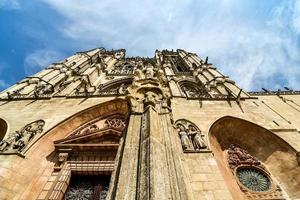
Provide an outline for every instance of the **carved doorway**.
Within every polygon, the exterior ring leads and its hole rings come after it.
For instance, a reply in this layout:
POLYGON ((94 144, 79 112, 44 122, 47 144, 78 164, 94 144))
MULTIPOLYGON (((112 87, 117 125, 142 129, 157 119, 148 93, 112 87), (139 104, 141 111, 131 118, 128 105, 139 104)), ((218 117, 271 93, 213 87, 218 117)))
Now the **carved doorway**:
POLYGON ((53 179, 51 183, 51 187, 48 189, 46 185, 48 192, 46 199, 57 199, 71 200, 83 199, 81 200, 105 199, 107 194, 108 194, 110 182, 114 182, 114 174, 118 169, 119 165, 115 165, 118 161, 119 155, 120 157, 119 149, 122 149, 123 143, 123 134, 126 130, 126 118, 122 115, 114 115, 103 119, 100 117, 92 120, 74 130, 65 138, 60 140, 54 141, 55 150, 54 155, 56 157, 56 161, 52 175, 53 179))

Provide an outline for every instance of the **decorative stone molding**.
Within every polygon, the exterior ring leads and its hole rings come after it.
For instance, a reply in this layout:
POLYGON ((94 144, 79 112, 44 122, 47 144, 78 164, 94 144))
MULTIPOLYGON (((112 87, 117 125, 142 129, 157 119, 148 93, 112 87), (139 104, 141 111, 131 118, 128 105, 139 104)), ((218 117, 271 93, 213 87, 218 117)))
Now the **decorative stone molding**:
POLYGON ((124 117, 122 116, 111 116, 104 121, 104 125, 100 122, 105 119, 97 118, 89 122, 74 130, 68 137, 68 138, 72 138, 78 136, 83 136, 98 132, 105 128, 111 128, 115 129, 119 131, 123 131, 126 127, 126 121, 124 117))
POLYGON ((43 132, 43 128, 45 124, 46 123, 42 120, 37 120, 28 124, 18 131, 15 132, 8 135, 8 137, 1 141, 0 144, 0 153, 5 154, 14 154, 14 153, 18 154, 22 153, 22 152, 26 147, 35 137, 43 132))
POLYGON ((185 153, 196 152, 207 152, 209 149, 207 143, 206 134, 203 134, 201 130, 193 123, 189 121, 184 119, 176 120, 175 125, 174 125, 178 132, 179 138, 180 136, 182 148, 185 153))
POLYGON ((105 126, 109 128, 112 128, 117 129, 122 131, 124 130, 126 126, 126 122, 124 118, 118 117, 112 117, 114 118, 110 118, 105 121, 105 126))
POLYGON ((282 191, 272 178, 270 173, 262 163, 258 159, 251 155, 244 149, 232 144, 227 150, 227 155, 228 165, 236 180, 241 190, 245 194, 247 198, 252 199, 284 199, 282 191))

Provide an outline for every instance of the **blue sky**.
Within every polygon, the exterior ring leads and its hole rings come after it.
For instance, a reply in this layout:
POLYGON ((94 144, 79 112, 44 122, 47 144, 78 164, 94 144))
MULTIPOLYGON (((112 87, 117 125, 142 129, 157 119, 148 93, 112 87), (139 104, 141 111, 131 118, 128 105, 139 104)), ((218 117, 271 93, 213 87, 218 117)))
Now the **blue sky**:
POLYGON ((271 89, 277 89, 285 86, 300 90, 300 0, 193 0, 177 1, 139 0, 133 1, 111 0, 106 1, 84 0, 32 0, 28 1, 14 0, 0 0, 0 90, 5 88, 45 67, 50 63, 57 62, 76 52, 102 46, 108 49, 126 48, 128 56, 153 56, 155 49, 175 49, 180 48, 197 53, 202 58, 208 56, 210 61, 222 72, 232 78, 243 88, 249 91, 258 90, 263 87, 271 89))

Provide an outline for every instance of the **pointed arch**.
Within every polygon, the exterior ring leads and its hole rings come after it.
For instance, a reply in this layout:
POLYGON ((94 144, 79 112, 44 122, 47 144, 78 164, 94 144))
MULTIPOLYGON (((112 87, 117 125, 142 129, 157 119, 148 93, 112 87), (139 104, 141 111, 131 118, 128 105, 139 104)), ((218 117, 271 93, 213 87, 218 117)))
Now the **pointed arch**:
POLYGON ((183 80, 178 82, 180 89, 184 95, 185 96, 188 98, 209 98, 211 97, 203 85, 199 85, 201 84, 193 81, 187 80, 183 80))
MULTIPOLYGON (((271 181, 276 182, 288 195, 291 199, 300 198, 300 168, 297 162, 295 149, 280 137, 268 130, 256 124, 242 119, 230 116, 225 116, 214 122, 210 128, 209 133, 210 146, 213 152, 219 168, 222 173, 230 191, 235 199, 244 199, 247 191, 249 194, 249 191, 241 187, 234 171, 231 170, 229 166, 230 161, 227 153, 231 151, 235 148, 242 149, 237 151, 247 152, 245 154, 258 160, 265 167, 265 171, 270 172, 271 181)), ((268 198, 273 199, 271 191, 259 194, 269 195, 268 198)), ((251 191, 250 194, 258 195, 258 193, 251 191)), ((260 198, 265 198, 265 196, 260 198)))
POLYGON ((121 119, 128 120, 130 110, 130 106, 126 100, 117 98, 91 107, 81 111, 69 117, 49 130, 26 151, 24 164, 42 163, 39 170, 31 172, 28 178, 28 185, 23 187, 30 191, 34 186, 34 196, 46 194, 48 198, 58 192, 62 194, 66 191, 66 187, 58 187, 62 184, 68 186, 72 176, 80 175, 107 176, 112 177, 110 182, 113 186, 108 188, 114 189, 117 180, 115 174, 118 173, 120 167, 119 163, 120 153, 123 147, 124 135, 126 128, 123 123, 115 119, 121 119), (51 181, 43 180, 37 187, 36 183, 40 176, 40 171, 46 171, 44 175, 54 177, 56 181, 51 181))
POLYGON ((131 78, 122 78, 107 82, 108 83, 102 84, 98 86, 100 96, 101 95, 113 95, 124 94, 126 93, 126 89, 132 84, 133 78, 129 77, 131 78))
MULTIPOLYGON (((77 113, 69 117, 52 128, 42 135, 43 136, 29 146, 25 151, 29 153, 33 151, 43 145, 43 143, 52 144, 48 146, 53 146, 53 141, 59 140, 67 137, 71 133, 78 128, 83 126, 89 122, 98 119, 105 119, 115 115, 122 115, 126 120, 128 117, 130 112, 130 108, 129 104, 126 100, 117 98, 113 100, 102 103, 91 107, 77 113)), ((49 151, 52 149, 50 147, 49 151)))

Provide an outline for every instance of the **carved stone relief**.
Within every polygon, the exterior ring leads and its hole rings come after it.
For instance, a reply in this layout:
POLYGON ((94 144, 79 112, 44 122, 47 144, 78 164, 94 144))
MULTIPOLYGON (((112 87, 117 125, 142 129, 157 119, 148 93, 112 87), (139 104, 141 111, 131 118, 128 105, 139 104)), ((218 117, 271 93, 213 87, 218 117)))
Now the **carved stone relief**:
POLYGON ((5 153, 21 153, 24 149, 29 143, 29 142, 33 140, 33 138, 42 133, 45 122, 42 120, 38 120, 28 124, 18 131, 15 132, 8 135, 8 137, 1 141, 0 144, 0 152, 5 153))
POLYGON ((131 61, 119 61, 113 68, 109 73, 109 74, 118 75, 125 75, 132 74, 135 67, 135 62, 131 61))
POLYGON ((90 134, 95 133, 99 131, 104 128, 112 128, 116 129, 120 131, 123 131, 126 126, 126 122, 124 117, 120 116, 112 116, 112 117, 105 119, 105 121, 103 122, 104 119, 98 118, 99 119, 95 119, 86 124, 85 124, 82 126, 73 131, 69 136, 69 138, 71 138, 77 136, 81 136, 90 134))
POLYGON ((35 97, 44 96, 50 95, 54 92, 54 88, 53 85, 52 85, 48 83, 44 83, 40 82, 36 85, 35 89, 34 94, 35 97))
POLYGON ((271 177, 270 173, 262 163, 255 157, 249 154, 246 150, 235 145, 231 144, 227 150, 227 154, 228 164, 232 172, 235 177, 240 188, 245 194, 249 199, 284 199, 283 196, 282 191, 278 185, 274 181, 271 177))
POLYGON ((206 138, 206 134, 202 133, 202 131, 192 123, 187 120, 182 119, 177 121, 175 124, 175 128, 177 129, 179 136, 181 140, 181 144, 184 152, 199 152, 203 151, 208 150, 208 147, 206 138))

